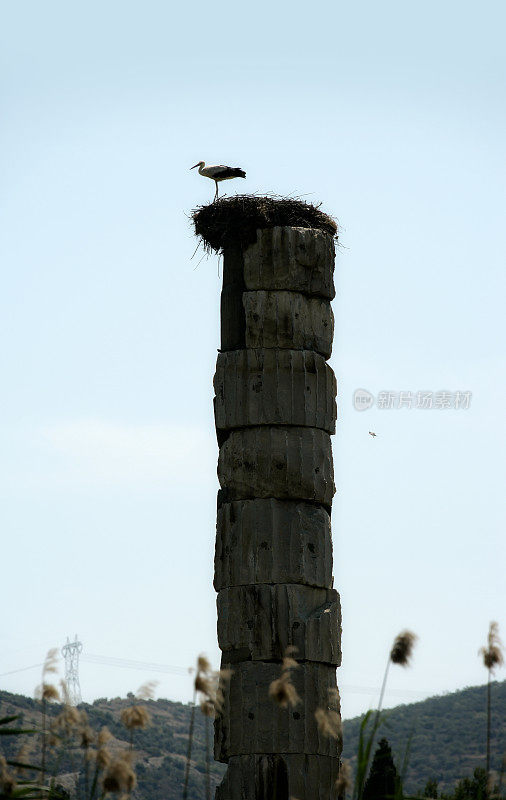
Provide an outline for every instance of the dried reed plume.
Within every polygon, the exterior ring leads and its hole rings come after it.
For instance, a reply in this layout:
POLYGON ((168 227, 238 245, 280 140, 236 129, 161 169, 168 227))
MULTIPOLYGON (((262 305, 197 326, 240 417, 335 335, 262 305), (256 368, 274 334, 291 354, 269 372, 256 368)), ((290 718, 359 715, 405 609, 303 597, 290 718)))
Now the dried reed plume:
POLYGON ((150 714, 144 706, 135 705, 130 707, 124 708, 121 712, 120 717, 123 724, 128 730, 132 731, 135 729, 143 729, 147 727, 151 720, 150 714))
POLYGON ((92 728, 88 724, 84 724, 80 731, 80 746, 83 748, 87 748, 91 746, 94 742, 95 738, 95 734, 92 728))
POLYGON ((210 694, 212 690, 212 681, 211 676, 204 675, 197 671, 196 677, 194 683, 194 687, 196 692, 206 695, 210 694))
POLYGON ((282 676, 271 683, 269 689, 269 695, 277 705, 283 708, 290 706, 294 707, 301 701, 293 684, 283 673, 282 676))
POLYGON ((104 747, 99 747, 96 753, 96 760, 97 770, 104 769, 108 767, 111 762, 111 756, 109 751, 104 747))
POLYGON ((206 716, 216 716, 220 714, 223 708, 224 700, 224 690, 232 675, 232 671, 228 669, 222 669, 218 671, 210 672, 205 675, 200 672, 197 673, 194 683, 195 692, 203 696, 200 703, 201 709, 206 716))
POLYGON ((108 728, 105 726, 103 726, 98 734, 98 743, 101 748, 106 745, 113 737, 108 728))
POLYGON ((408 630, 404 630, 398 635, 394 641, 390 654, 390 659, 392 663, 402 666, 408 666, 412 653, 414 645, 418 637, 412 632, 408 630))
POLYGON ((55 648, 49 650, 43 663, 42 676, 42 684, 35 689, 35 697, 44 701, 60 701, 60 694, 54 685, 46 682, 45 678, 47 674, 53 674, 57 673, 58 655, 58 650, 55 648))
POLYGON ((15 790, 16 782, 14 775, 9 770, 7 762, 4 756, 0 755, 0 795, 8 797, 15 790))
POLYGON ((341 718, 337 711, 330 709, 317 708, 315 712, 315 718, 317 722, 319 732, 324 736, 329 738, 340 739, 342 732, 341 718))
POLYGON ((197 657, 197 672, 203 673, 205 674, 211 672, 211 665, 207 658, 202 654, 197 657))
POLYGON ((206 717, 215 717, 215 707, 213 703, 209 700, 202 700, 200 705, 202 713, 206 717))
POLYGON ((291 671, 298 667, 297 661, 292 657, 297 650, 290 646, 286 651, 282 663, 281 674, 279 678, 271 682, 269 689, 269 695, 274 702, 281 708, 287 708, 289 705, 294 707, 301 702, 291 677, 291 671))
POLYGON ((338 687, 334 687, 328 688, 329 706, 334 708, 338 711, 340 711, 341 705, 340 695, 338 687))
POLYGON ((343 760, 340 764, 339 774, 335 784, 335 787, 338 798, 344 798, 347 791, 351 789, 353 785, 351 764, 349 760, 343 760))
POLYGON ((381 710, 390 663, 396 664, 402 666, 409 666, 409 662, 412 655, 414 645, 418 637, 412 632, 408 630, 404 630, 396 637, 392 646, 386 668, 383 680, 377 712, 376 720, 379 724, 379 714, 381 710))
MULTIPOLYGON (((126 729, 130 731, 130 751, 133 751, 133 737, 135 729, 144 729, 151 723, 151 717, 147 709, 143 705, 135 704, 122 710, 120 716, 122 722, 126 729)), ((135 695, 137 699, 148 699, 153 696, 154 687, 156 686, 156 682, 148 682, 141 686, 135 695)))
POLYGON ((328 704, 327 708, 317 708, 315 712, 315 717, 319 731, 322 735, 331 738, 338 739, 342 739, 342 726, 340 714, 340 697, 337 687, 332 687, 328 689, 328 704))
POLYGON ((43 677, 49 673, 57 673, 58 669, 58 648, 53 648, 48 651, 45 659, 42 672, 43 677))
POLYGON ((502 643, 498 633, 498 622, 492 621, 489 626, 489 630, 487 640, 487 647, 480 648, 479 653, 482 656, 484 665, 489 671, 493 673, 496 667, 503 665, 504 661, 502 643))
POLYGON ((15 771, 18 776, 24 768, 29 768, 28 760, 30 756, 33 751, 35 745, 33 740, 28 740, 22 744, 17 754, 16 760, 17 764, 15 771))
POLYGON ((103 779, 103 788, 104 792, 117 792, 121 791, 130 794, 136 785, 136 778, 131 761, 131 753, 128 751, 123 751, 111 762, 103 779))
POLYGON ((57 688, 52 684, 47 683, 43 683, 35 690, 35 694, 38 699, 42 699, 48 701, 60 701, 60 694, 57 688))
POLYGON ((159 681, 148 681, 140 686, 135 695, 136 699, 142 701, 146 701, 154 698, 155 690, 158 685, 159 681))
POLYGON ((215 714, 217 715, 222 712, 224 704, 224 692, 226 685, 230 682, 233 672, 231 669, 220 669, 216 674, 216 678, 217 680, 215 694, 213 699, 215 707, 215 714))
POLYGON ((83 719, 80 711, 75 707, 65 704, 62 710, 53 720, 51 724, 51 729, 53 733, 57 734, 60 732, 64 732, 68 734, 79 729, 83 723, 83 719))

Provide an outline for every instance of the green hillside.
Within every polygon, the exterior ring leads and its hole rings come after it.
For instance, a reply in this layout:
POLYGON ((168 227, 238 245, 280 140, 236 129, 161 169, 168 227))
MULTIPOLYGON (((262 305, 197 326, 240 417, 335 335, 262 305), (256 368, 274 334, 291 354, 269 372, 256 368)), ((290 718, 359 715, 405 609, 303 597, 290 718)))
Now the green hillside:
MULTIPOLYGON (((146 729, 134 732, 135 768, 137 774, 138 784, 132 796, 136 800, 181 800, 182 794, 191 709, 189 705, 161 699, 142 701, 151 715, 151 723, 146 729)), ((121 711, 135 703, 133 695, 126 698, 98 699, 91 705, 83 704, 78 707, 86 711, 90 725, 96 732, 105 725, 113 736, 109 746, 112 752, 128 748, 130 744, 129 733, 120 720, 121 711)), ((196 714, 190 780, 189 800, 205 800, 205 739, 204 718, 198 708, 196 714)), ((41 728, 40 702, 23 696, 0 691, 0 717, 12 714, 21 714, 23 726, 41 728)), ((49 760, 49 773, 58 774, 60 784, 69 789, 73 788, 77 775, 76 768, 80 761, 80 754, 75 750, 57 762, 57 768, 53 770, 54 761, 49 760)), ((0 751, 8 758, 15 758, 21 743, 31 737, 4 737, 0 743, 0 751)), ((211 785, 213 789, 220 781, 226 766, 212 761, 211 766, 211 785)), ((55 703, 48 706, 49 714, 54 718, 61 710, 61 705, 55 703)), ((211 723, 210 737, 212 746, 213 731, 211 723)), ((37 759, 32 756, 32 763, 37 763, 37 759)))
MULTIPOLYGON (((485 767, 486 737, 486 686, 476 686, 460 691, 430 698, 421 702, 399 706, 386 712, 384 721, 380 729, 380 736, 389 739, 397 764, 402 762, 408 740, 411 735, 410 755, 405 784, 405 790, 412 792, 423 788, 428 779, 434 778, 438 780, 439 788, 448 790, 453 788, 457 779, 471 775, 475 766, 485 767)), ((492 723, 491 768, 499 770, 506 748, 506 681, 492 683, 492 723)), ((344 757, 352 758, 357 750, 358 734, 361 718, 356 718, 344 722, 344 757)))
MULTIPOLYGON (((438 779, 440 789, 450 790, 458 779, 472 775, 474 767, 485 765, 486 686, 478 686, 413 704, 400 706, 387 712, 380 733, 388 739, 398 763, 402 760, 407 741, 412 736, 408 773, 405 788, 410 792, 421 790, 430 778, 438 779)), ((134 733, 138 785, 133 794, 134 800, 181 800, 191 706, 165 700, 145 701, 153 722, 147 729, 134 733)), ((120 712, 134 701, 130 698, 98 699, 92 705, 82 704, 94 731, 106 725, 113 735, 111 749, 128 748, 129 734, 120 721, 120 712)), ((189 796, 189 800, 205 800, 205 730, 203 716, 197 710, 189 796)), ((492 767, 498 768, 506 747, 506 681, 493 684, 493 718, 492 767)), ((29 698, 0 691, 0 716, 21 713, 24 725, 41 727, 40 703, 29 698)), ((78 753, 68 754, 56 767, 62 784, 70 789, 75 782, 78 753)), ((352 759, 356 751, 360 717, 344 722, 344 756, 352 759)), ((1 751, 7 757, 14 758, 20 745, 19 737, 2 736, 1 751)), ((213 788, 218 784, 225 769, 224 765, 212 762, 211 784, 213 788)), ((60 705, 52 704, 49 712, 54 717, 61 709, 60 705)))

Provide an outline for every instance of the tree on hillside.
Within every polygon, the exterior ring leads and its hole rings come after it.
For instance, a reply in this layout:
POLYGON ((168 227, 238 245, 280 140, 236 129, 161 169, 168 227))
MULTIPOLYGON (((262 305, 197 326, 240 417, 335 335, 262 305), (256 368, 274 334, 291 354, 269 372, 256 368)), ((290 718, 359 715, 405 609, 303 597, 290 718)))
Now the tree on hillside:
POLYGON ((451 800, 484 800, 489 796, 487 790, 487 773, 485 769, 479 767, 474 770, 473 778, 464 778, 458 782, 452 795, 444 796, 451 800))
POLYGON ((399 780, 393 759, 391 749, 387 739, 383 738, 379 743, 372 762, 370 772, 364 787, 363 800, 393 800, 399 780))
POLYGON ((434 779, 427 780, 427 782, 423 792, 423 798, 430 798, 434 800, 437 800, 438 794, 438 781, 434 779))

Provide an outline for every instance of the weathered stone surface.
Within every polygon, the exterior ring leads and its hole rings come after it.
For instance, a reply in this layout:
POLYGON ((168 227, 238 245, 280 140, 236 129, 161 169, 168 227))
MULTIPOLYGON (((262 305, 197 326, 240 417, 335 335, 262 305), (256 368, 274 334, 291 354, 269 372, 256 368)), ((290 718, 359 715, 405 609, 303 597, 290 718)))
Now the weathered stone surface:
POLYGON ((244 278, 244 263, 242 250, 241 246, 231 246, 226 249, 223 260, 223 283, 221 295, 221 351, 227 351, 245 347, 245 312, 242 300, 245 289, 244 278))
POLYGON ((325 588, 332 587, 332 547, 330 518, 328 512, 321 507, 306 502, 280 501, 270 498, 225 503, 218 509, 215 560, 215 574, 214 585, 216 590, 232 586, 268 583, 298 583, 325 588))
POLYGON ((300 228, 280 227, 258 231, 256 243, 244 249, 236 245, 225 249, 223 289, 221 300, 221 348, 215 378, 215 419, 220 450, 218 468, 220 485, 215 563, 215 586, 218 591, 218 638, 223 653, 222 666, 234 672, 225 688, 224 709, 215 724, 215 751, 217 759, 229 762, 227 773, 216 794, 217 800, 273 800, 274 792, 279 800, 329 800, 338 771, 341 742, 319 733, 314 711, 335 705, 335 668, 340 662, 340 607, 338 594, 332 587, 332 552, 329 511, 335 489, 330 438, 336 427, 335 375, 325 362, 332 349, 333 319, 330 301, 333 297, 334 244, 332 235, 300 228), (279 708, 269 696, 269 685, 280 676, 282 656, 290 645, 297 648, 298 668, 290 672, 301 702, 294 707, 279 708))
POLYGON ((288 753, 311 754, 338 757, 340 749, 340 742, 322 734, 319 730, 314 714, 317 708, 328 708, 332 691, 336 690, 335 667, 323 664, 307 662, 298 665, 297 669, 292 670, 292 680, 301 701, 296 707, 280 708, 269 696, 269 685, 280 676, 280 664, 250 661, 230 665, 223 660, 222 666, 233 671, 230 680, 225 686, 223 713, 215 721, 215 759, 226 762, 232 756, 252 754, 283 754, 288 753))
POLYGON ((262 349, 244 349, 219 354, 214 378, 216 427, 219 431, 258 425, 294 425, 316 427, 334 433, 337 413, 336 402, 336 380, 333 371, 322 356, 311 351, 262 349))
POLYGON ((339 772, 339 759, 325 756, 288 754, 280 756, 272 755, 233 756, 229 761, 226 773, 221 784, 216 789, 215 800, 271 800, 274 796, 274 789, 278 800, 288 800, 292 798, 299 800, 327 800, 334 796, 333 791, 339 772))
POLYGON ((275 497, 279 499, 309 500, 330 507, 335 490, 333 479, 333 467, 330 437, 326 432, 313 428, 279 426, 275 427, 256 427, 233 431, 220 448, 218 464, 218 476, 221 487, 225 490, 223 500, 275 497))
POLYGON ((262 584, 224 589, 219 592, 217 600, 218 616, 218 642, 224 658, 228 662, 282 659, 288 646, 296 646, 298 659, 326 663, 339 666, 341 662, 340 642, 341 614, 339 595, 335 589, 321 589, 293 584, 266 585, 262 584))
POLYGON ((257 242, 244 250, 244 279, 247 290, 287 290, 332 299, 335 295, 333 276, 335 258, 334 241, 331 235, 316 230, 291 227, 275 227, 257 231, 257 242))
POLYGON ((242 300, 245 312, 245 347, 250 348, 284 348, 316 351, 328 359, 331 355, 334 329, 334 318, 330 301, 317 297, 309 297, 301 293, 290 291, 252 291, 243 293, 242 300))

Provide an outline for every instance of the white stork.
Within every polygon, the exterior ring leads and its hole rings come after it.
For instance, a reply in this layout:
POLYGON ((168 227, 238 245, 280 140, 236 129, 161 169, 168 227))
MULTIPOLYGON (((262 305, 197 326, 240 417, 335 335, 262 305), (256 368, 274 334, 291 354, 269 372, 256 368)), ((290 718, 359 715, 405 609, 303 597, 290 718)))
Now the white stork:
POLYGON ((231 179, 238 177, 245 178, 247 173, 240 168, 234 168, 229 166, 219 165, 212 165, 206 166, 204 161, 200 161, 190 169, 193 169, 199 167, 198 171, 201 176, 207 177, 215 181, 216 186, 215 201, 218 196, 218 183, 224 180, 231 179))

